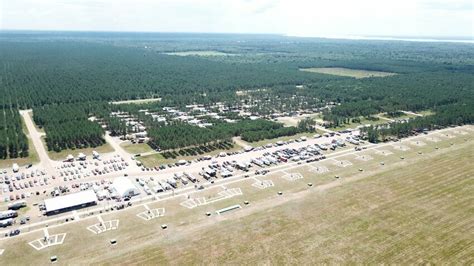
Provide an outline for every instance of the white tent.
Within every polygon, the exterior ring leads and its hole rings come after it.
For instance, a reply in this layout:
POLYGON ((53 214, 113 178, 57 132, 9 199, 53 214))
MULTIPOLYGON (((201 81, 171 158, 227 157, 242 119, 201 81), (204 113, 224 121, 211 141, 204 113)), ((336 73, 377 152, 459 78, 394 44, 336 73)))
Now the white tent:
POLYGON ((112 189, 113 192, 116 196, 121 198, 134 196, 140 194, 139 190, 137 188, 132 182, 131 180, 125 177, 119 177, 113 180, 112 189))

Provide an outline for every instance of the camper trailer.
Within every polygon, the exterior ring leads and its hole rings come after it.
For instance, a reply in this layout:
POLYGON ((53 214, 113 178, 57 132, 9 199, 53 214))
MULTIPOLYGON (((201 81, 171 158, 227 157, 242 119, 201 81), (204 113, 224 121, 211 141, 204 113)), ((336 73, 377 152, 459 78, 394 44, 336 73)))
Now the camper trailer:
POLYGON ((6 210, 8 211, 4 211, 0 212, 0 220, 8 219, 10 218, 14 218, 18 216, 17 212, 13 210, 6 210))
POLYGON ((213 169, 207 168, 205 171, 205 173, 211 177, 214 177, 216 175, 216 171, 213 169))
POLYGON ((6 227, 12 225, 13 225, 14 221, 14 219, 12 218, 7 218, 9 219, 1 220, 0 221, 0 227, 6 227))
POLYGON ((177 188, 177 184, 176 180, 172 178, 168 178, 166 181, 168 184, 174 188, 177 188))
POLYGON ((194 183, 197 182, 197 178, 195 177, 191 174, 185 174, 186 176, 189 180, 190 181, 194 183))
POLYGON ((17 210, 23 207, 26 207, 27 205, 26 201, 22 200, 23 201, 19 201, 11 203, 8 205, 8 209, 11 210, 17 210))

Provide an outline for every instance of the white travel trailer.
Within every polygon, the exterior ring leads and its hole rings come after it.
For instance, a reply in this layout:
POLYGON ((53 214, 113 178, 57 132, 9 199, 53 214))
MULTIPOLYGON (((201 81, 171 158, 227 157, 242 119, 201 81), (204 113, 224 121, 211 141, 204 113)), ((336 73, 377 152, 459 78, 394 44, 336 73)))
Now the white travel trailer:
POLYGON ((0 227, 6 227, 12 225, 13 225, 14 221, 14 219, 12 218, 7 218, 9 219, 1 220, 0 223, 0 227))
POLYGON ((18 216, 17 212, 13 210, 6 210, 8 211, 4 211, 0 212, 0 220, 8 219, 10 218, 14 218, 18 216))
POLYGON ((9 210, 17 210, 23 207, 26 207, 27 205, 26 201, 22 200, 23 201, 17 201, 9 204, 8 207, 9 210))

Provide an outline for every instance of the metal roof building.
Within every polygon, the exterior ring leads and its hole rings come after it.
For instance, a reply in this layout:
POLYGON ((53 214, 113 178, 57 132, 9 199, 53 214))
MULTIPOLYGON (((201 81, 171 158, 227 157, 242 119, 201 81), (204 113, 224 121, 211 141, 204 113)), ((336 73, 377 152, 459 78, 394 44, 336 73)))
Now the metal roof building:
POLYGON ((83 191, 53 198, 47 199, 44 202, 46 210, 46 214, 52 214, 61 212, 77 208, 80 208, 96 204, 98 199, 94 191, 90 190, 85 190, 87 191, 83 191))

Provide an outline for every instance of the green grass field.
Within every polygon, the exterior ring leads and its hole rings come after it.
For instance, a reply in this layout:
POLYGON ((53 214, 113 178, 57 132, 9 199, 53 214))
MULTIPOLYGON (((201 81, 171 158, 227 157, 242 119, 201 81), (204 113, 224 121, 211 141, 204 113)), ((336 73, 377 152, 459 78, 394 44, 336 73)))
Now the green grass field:
MULTIPOLYGON (((84 228, 98 221, 94 218, 49 229, 50 234, 67 233, 65 244, 36 252, 27 243, 42 236, 41 231, 0 242, 0 248, 6 248, 5 253, 0 258, 0 263, 26 264, 33 260, 41 264, 48 264, 50 256, 57 255, 60 264, 119 264, 123 265, 152 264, 342 264, 457 264, 468 265, 474 263, 473 227, 474 221, 473 175, 474 145, 473 134, 452 137, 440 136, 441 142, 435 143, 420 138, 426 145, 416 146, 410 141, 401 141, 411 149, 402 151, 389 146, 377 146, 377 150, 387 150, 394 153, 386 156, 369 149, 355 154, 344 154, 335 159, 350 161, 353 165, 339 168, 331 158, 313 165, 328 167, 330 172, 316 175, 307 164, 280 172, 272 171, 269 175, 257 177, 262 180, 272 180, 276 186, 261 190, 251 186, 254 181, 251 177, 240 182, 225 185, 226 189, 241 187, 243 195, 190 209, 178 205, 187 198, 181 195, 165 201, 159 201, 148 204, 150 208, 166 207, 166 215, 155 220, 145 221, 136 217, 137 212, 146 211, 142 206, 102 215, 104 220, 120 219, 119 230, 94 235, 84 228), (241 204, 243 209, 218 216, 205 217, 204 213, 232 205, 241 204), (300 173, 305 177, 291 182, 281 177, 286 173, 300 173), (355 158, 364 155, 369 155, 374 158, 366 162, 355 158), (115 247, 109 244, 110 239, 117 239, 118 243, 115 247), (160 225, 166 223, 170 227, 166 230, 161 230, 160 225), (243 200, 249 200, 251 205, 243 206, 243 200), (307 182, 312 182, 315 187, 308 187, 307 182), (284 191, 282 196, 277 195, 276 191, 284 191), (334 175, 340 175, 340 179, 334 179, 334 175)), ((216 187, 192 194, 192 198, 212 197, 224 188, 216 187)))
POLYGON ((144 143, 140 143, 134 144, 128 141, 120 144, 120 145, 123 149, 129 153, 134 154, 150 152, 154 151, 153 150, 148 144, 144 143))
POLYGON ((385 72, 377 71, 373 71, 357 69, 339 68, 335 67, 331 67, 329 68, 311 68, 299 69, 302 71, 316 73, 333 75, 351 77, 358 79, 362 78, 377 77, 384 77, 396 75, 396 73, 385 72))

